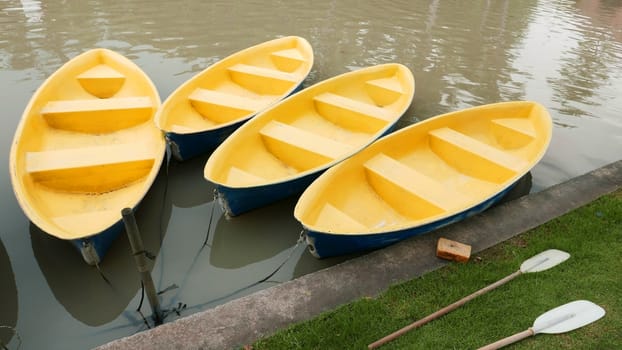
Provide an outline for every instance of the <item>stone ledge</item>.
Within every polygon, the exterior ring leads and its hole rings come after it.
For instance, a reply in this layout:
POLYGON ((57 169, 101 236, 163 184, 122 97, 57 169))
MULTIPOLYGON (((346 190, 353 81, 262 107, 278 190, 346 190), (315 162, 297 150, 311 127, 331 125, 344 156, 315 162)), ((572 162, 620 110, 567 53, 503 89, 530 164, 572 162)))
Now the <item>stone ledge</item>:
POLYGON ((621 160, 547 189, 492 208, 481 214, 431 233, 404 241, 388 247, 325 269, 301 277, 155 328, 102 345, 97 350, 182 349, 230 349, 243 346, 291 325, 365 296, 373 296, 387 289, 390 285, 417 277, 449 263, 435 256, 436 242, 440 236, 472 245, 472 253, 479 252, 591 202, 622 187, 622 164, 621 160))

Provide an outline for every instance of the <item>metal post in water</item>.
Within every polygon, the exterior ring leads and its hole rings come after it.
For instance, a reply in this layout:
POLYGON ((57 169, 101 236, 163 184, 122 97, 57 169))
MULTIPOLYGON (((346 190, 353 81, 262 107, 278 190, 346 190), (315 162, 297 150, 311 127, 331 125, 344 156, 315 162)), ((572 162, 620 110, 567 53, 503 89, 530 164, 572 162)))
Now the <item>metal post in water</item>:
POLYGON ((134 216, 132 208, 124 208, 122 211, 122 215, 134 258, 150 305, 152 310, 154 320, 156 325, 162 324, 162 311, 161 311, 154 283, 148 267, 142 239, 134 216))

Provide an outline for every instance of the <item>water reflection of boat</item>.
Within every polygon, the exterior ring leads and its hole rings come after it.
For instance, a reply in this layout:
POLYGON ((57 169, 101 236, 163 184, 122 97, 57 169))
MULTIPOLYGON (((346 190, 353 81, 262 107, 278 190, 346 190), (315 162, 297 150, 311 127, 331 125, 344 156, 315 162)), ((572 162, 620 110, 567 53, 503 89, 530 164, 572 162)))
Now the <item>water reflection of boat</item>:
POLYGON ((108 49, 93 49, 75 57, 61 67, 45 81, 33 95, 23 114, 16 131, 10 154, 10 171, 13 188, 20 206, 30 220, 45 232, 57 238, 70 241, 81 251, 85 262, 95 265, 102 259, 112 242, 122 231, 121 210, 126 207, 134 208, 143 199, 157 175, 165 153, 165 141, 162 133, 155 126, 152 119, 160 104, 158 92, 148 76, 130 60, 108 49))
POLYGON ((171 161, 168 167, 169 190, 168 195, 171 199, 172 204, 176 207, 185 208, 189 208, 194 207, 208 203, 213 199, 213 185, 206 182, 202 175, 203 168, 207 159, 207 155, 195 157, 189 160, 182 162, 171 161))
POLYGON ((543 156, 550 142, 552 129, 551 119, 545 108, 537 103, 520 101, 486 105, 437 116, 405 128, 382 139, 352 157, 330 169, 307 188, 296 205, 295 215, 305 229, 310 250, 319 258, 378 248, 416 235, 425 233, 481 212, 500 200, 543 156))
POLYGON ((1 240, 0 241, 0 324, 0 346, 7 344, 10 342, 15 333, 14 328, 16 325, 18 313, 18 296, 14 273, 13 272, 8 254, 1 240))
MULTIPOLYGON (((96 269, 80 262, 80 258, 68 244, 45 233, 32 223, 30 229, 31 244, 35 258, 54 296, 74 318, 90 326, 100 326, 113 320, 124 311, 141 286, 140 279, 126 234, 123 234, 113 242, 107 254, 107 258, 99 264, 101 275, 96 269)), ((170 200, 163 201, 166 190, 166 177, 161 173, 141 203, 141 209, 135 214, 146 251, 154 255, 158 255, 171 212, 170 200)))
POLYGON ((212 245, 210 256, 210 263, 216 267, 231 269, 236 269, 271 258, 283 251, 295 245, 299 237, 300 227, 291 214, 295 204, 295 197, 250 212, 240 218, 227 219, 225 215, 221 215, 213 232, 212 245))

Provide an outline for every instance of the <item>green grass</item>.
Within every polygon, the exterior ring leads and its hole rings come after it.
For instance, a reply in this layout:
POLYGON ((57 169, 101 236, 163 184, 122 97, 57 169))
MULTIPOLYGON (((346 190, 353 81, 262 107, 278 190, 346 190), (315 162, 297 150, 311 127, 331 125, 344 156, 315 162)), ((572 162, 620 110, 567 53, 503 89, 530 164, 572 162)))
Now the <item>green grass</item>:
POLYGON ((541 334, 512 345, 511 349, 622 349, 622 189, 528 232, 471 257, 468 264, 455 263, 416 279, 391 287, 376 298, 364 298, 279 332, 252 345, 252 349, 366 349, 367 345, 517 270, 523 261, 547 249, 553 248, 563 250, 572 254, 569 260, 549 270, 521 275, 507 284, 475 299, 455 311, 412 331, 385 345, 381 349, 474 349, 528 328, 539 315, 557 306, 579 299, 589 300, 603 307, 608 312, 601 320, 571 332, 558 335, 541 334))

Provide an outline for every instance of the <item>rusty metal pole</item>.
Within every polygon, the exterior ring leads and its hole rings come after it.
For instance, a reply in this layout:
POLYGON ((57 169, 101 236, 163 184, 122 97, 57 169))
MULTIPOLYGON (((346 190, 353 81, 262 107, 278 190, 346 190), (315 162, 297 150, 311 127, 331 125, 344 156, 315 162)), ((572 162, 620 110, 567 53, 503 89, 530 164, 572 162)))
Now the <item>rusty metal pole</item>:
POLYGON ((122 215, 136 265, 142 281, 149 303, 151 307, 155 324, 158 325, 162 324, 162 313, 153 280, 149 270, 141 236, 132 209, 130 208, 124 208, 122 211, 122 215))

